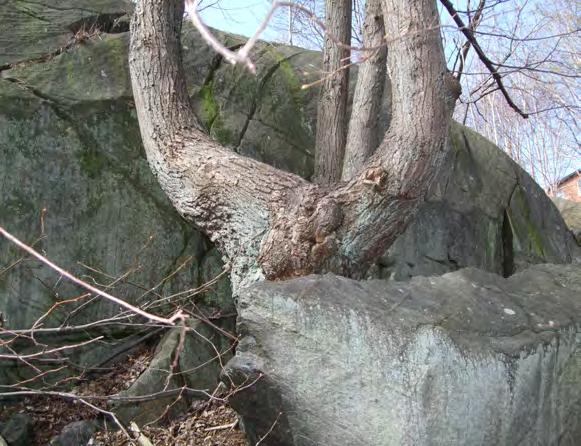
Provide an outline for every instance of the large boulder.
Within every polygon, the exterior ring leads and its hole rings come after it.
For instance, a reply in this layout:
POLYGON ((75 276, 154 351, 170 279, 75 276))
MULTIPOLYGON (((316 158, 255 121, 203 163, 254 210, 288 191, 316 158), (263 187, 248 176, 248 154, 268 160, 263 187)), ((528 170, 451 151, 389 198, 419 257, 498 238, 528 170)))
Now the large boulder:
POLYGON ((420 275, 437 275, 467 267, 477 267, 506 277, 533 264, 542 263, 569 263, 579 256, 580 251, 559 212, 544 191, 527 173, 496 146, 482 136, 456 123, 452 129, 451 153, 446 162, 442 174, 411 224, 386 253, 379 265, 380 276, 401 280, 420 275))
MULTIPOLYGON (((161 282, 158 293, 179 291, 199 284, 221 271, 221 258, 207 240, 179 217, 161 190, 145 159, 133 104, 127 64, 128 33, 126 24, 131 1, 101 0, 94 2, 50 0, 42 3, 10 0, 0 3, 0 21, 12 25, 0 28, 0 41, 7 50, 0 65, 0 189, 0 219, 3 226, 30 243, 60 265, 81 276, 94 275, 99 282, 110 282, 131 269, 130 281, 148 289, 161 282), (165 277, 189 257, 191 262, 170 278, 165 277)), ((312 51, 261 44, 255 53, 258 69, 257 77, 223 63, 187 26, 183 34, 186 71, 195 109, 212 135, 237 151, 308 177, 312 168, 312 123, 305 118, 313 104, 314 92, 299 89, 308 74, 297 75, 297 64, 306 64, 312 51)), ((0 276, 0 306, 5 326, 16 329, 29 327, 61 298, 79 293, 76 287, 68 286, 47 268, 33 261, 19 262, 0 276)), ((98 299, 67 322, 79 324, 118 313, 117 307, 98 299)), ((216 287, 222 295, 205 295, 212 306, 232 311, 227 278, 216 287)), ((9 266, 23 255, 19 250, 4 241, 0 242, 0 257, 3 266, 9 266)), ((143 293, 122 281, 114 289, 119 296, 133 302, 143 293)), ((57 325, 67 318, 71 306, 55 309, 44 321, 45 326, 57 325)), ((226 44, 235 45, 241 40, 235 36, 221 35, 226 44)))
POLYGON ((538 265, 507 279, 476 269, 467 269, 433 278, 414 278, 408 282, 365 281, 359 282, 331 275, 306 277, 278 283, 260 283, 240 294, 239 330, 242 337, 235 359, 228 363, 225 382, 239 389, 231 397, 232 406, 241 414, 252 444, 280 446, 409 445, 576 445, 581 437, 581 344, 578 333, 581 316, 581 272, 578 266, 538 265))
POLYGON ((145 371, 139 375, 135 381, 127 384, 129 388, 119 393, 115 411, 119 419, 127 425, 134 422, 141 426, 147 424, 157 423, 174 418, 186 412, 193 401, 205 400, 214 393, 220 383, 219 378, 224 365, 233 355, 236 337, 234 333, 234 317, 230 319, 225 329, 204 321, 189 319, 184 327, 176 327, 167 332, 157 346, 150 363, 145 371))

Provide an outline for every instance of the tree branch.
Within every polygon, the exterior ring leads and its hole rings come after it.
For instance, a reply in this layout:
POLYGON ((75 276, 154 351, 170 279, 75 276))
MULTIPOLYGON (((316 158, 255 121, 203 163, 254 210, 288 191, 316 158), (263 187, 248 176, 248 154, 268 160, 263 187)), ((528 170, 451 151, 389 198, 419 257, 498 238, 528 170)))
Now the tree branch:
POLYGON ((387 66, 393 83, 393 120, 388 134, 374 155, 349 182, 328 186, 310 184, 299 177, 237 154, 221 146, 202 132, 192 112, 181 61, 180 24, 183 17, 183 3, 178 0, 142 0, 137 3, 132 24, 130 51, 130 72, 139 122, 147 158, 162 187, 179 213, 206 233, 230 260, 233 291, 262 278, 278 279, 328 271, 361 278, 366 270, 407 226, 439 171, 446 154, 450 118, 457 96, 457 88, 445 67, 436 6, 434 0, 383 0, 383 15, 390 46, 387 66))
MULTIPOLYGON (((462 47, 458 55, 459 61, 459 66, 457 71, 456 78, 460 81, 464 68, 469 51, 472 45, 472 41, 467 40, 462 47)), ((479 4, 473 17, 470 17, 469 24, 470 29, 473 34, 480 23, 482 18, 482 13, 485 6, 486 0, 480 0, 479 4)))
POLYGON ((147 312, 101 290, 100 290, 77 278, 65 270, 61 268, 24 243, 19 240, 0 226, 0 234, 35 258, 74 283, 120 306, 129 310, 133 313, 149 320, 168 325, 175 325, 175 321, 185 318, 183 313, 179 311, 169 318, 164 318, 147 312))
POLYGON ((381 0, 367 0, 365 7, 365 18, 362 32, 363 36, 363 45, 367 47, 377 47, 378 49, 370 54, 366 55, 360 64, 353 101, 352 111, 349 123, 345 152, 345 156, 342 168, 342 180, 349 180, 358 172, 379 144, 380 138, 378 126, 386 78, 386 65, 387 49, 381 4, 381 0))
POLYGON ((489 71, 495 81, 510 107, 524 118, 528 118, 528 114, 522 111, 513 101, 505 87, 502 80, 502 76, 498 72, 494 64, 486 55, 475 38, 473 30, 466 26, 450 1, 451 0, 439 0, 447 10, 466 38, 471 43, 479 58, 489 71))

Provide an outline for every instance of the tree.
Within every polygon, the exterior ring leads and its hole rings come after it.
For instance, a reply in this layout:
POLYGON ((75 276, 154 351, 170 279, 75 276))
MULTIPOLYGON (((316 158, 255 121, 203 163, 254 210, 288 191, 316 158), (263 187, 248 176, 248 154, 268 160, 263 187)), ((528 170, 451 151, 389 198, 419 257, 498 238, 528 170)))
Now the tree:
POLYGON ((321 184, 332 184, 341 179, 347 131, 346 127, 347 119, 347 105, 349 81, 349 70, 345 68, 351 58, 349 48, 351 41, 351 0, 326 0, 326 20, 327 30, 323 52, 323 67, 324 77, 318 104, 315 161, 315 181, 321 184), (334 36, 338 41, 333 40, 330 36, 334 36))
MULTIPOLYGON (((493 141, 526 170, 551 193, 556 183, 566 174, 575 169, 579 159, 579 90, 578 60, 580 40, 579 2, 575 0, 559 0, 554 2, 489 0, 466 0, 460 1, 438 0, 441 5, 442 35, 447 59, 450 69, 461 83, 463 92, 455 112, 455 118, 493 141), (529 119, 519 119, 519 115, 528 115, 529 119)), ((319 25, 301 8, 284 9, 284 22, 281 14, 274 26, 285 38, 309 47, 321 49, 324 33, 319 25)), ((350 126, 359 118, 369 126, 350 133, 350 137, 373 136, 376 126, 364 118, 375 105, 374 100, 381 96, 382 83, 368 83, 366 88, 359 84, 354 107, 358 114, 352 116, 350 126), (368 94, 374 87, 377 94, 368 94)), ((374 1, 353 0, 352 5, 353 24, 351 40, 355 46, 375 47, 368 39, 364 44, 362 35, 369 34, 369 9, 374 1)), ((300 4, 322 17, 323 0, 299 0, 300 4)), ((363 63, 359 76, 374 70, 379 81, 382 63, 363 63)), ((350 169, 350 144, 347 140, 344 167, 350 169)), ((378 54, 364 53, 359 57, 364 59, 378 54)), ((355 56, 351 59, 355 64, 359 58, 355 56)), ((344 169, 343 178, 350 173, 344 169)))
POLYGON ((312 273, 330 271, 353 277, 362 277, 373 263, 407 226, 439 171, 446 154, 451 116, 460 90, 446 69, 435 0, 382 0, 382 16, 389 47, 386 67, 392 82, 392 118, 388 131, 376 150, 349 180, 327 185, 317 185, 297 176, 234 153, 209 138, 202 130, 191 109, 184 79, 181 57, 180 35, 184 6, 180 0, 141 0, 137 5, 131 30, 130 69, 138 117, 147 157, 162 187, 180 214, 207 234, 230 260, 234 290, 261 278, 279 279, 312 273))
POLYGON ((473 128, 493 141, 549 190, 567 173, 576 168, 581 153, 579 149, 579 90, 578 57, 580 46, 581 22, 578 17, 579 3, 574 0, 561 0, 554 2, 515 1, 509 2, 479 0, 472 10, 469 0, 464 11, 457 12, 448 0, 441 0, 455 20, 465 22, 473 38, 478 38, 479 45, 502 79, 504 90, 500 89, 479 57, 475 53, 469 39, 459 40, 457 30, 446 27, 443 32, 449 49, 456 43, 456 51, 450 51, 449 60, 457 59, 452 69, 462 80, 463 92, 456 110, 456 119, 473 128), (529 119, 515 119, 515 103, 517 112, 525 111, 529 119), (509 103, 505 99, 506 92, 513 99, 509 103))

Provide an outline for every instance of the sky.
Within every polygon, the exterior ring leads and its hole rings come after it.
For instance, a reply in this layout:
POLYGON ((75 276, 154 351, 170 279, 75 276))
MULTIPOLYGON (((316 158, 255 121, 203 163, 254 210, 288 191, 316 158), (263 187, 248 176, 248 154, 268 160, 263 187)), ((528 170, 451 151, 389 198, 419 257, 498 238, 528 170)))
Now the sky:
MULTIPOLYGON (((204 9, 201 13, 203 19, 206 24, 212 27, 231 32, 248 36, 253 34, 268 12, 270 3, 268 0, 220 0, 219 7, 215 6, 204 9)), ((261 37, 267 40, 272 40, 276 37, 273 31, 267 29, 261 37)), ((212 5, 216 1, 206 0, 201 3, 200 9, 204 8, 204 5, 212 5)))
MULTIPOLYGON (((226 31, 247 36, 252 35, 263 20, 268 12, 271 0, 202 0, 200 7, 202 18, 207 25, 226 31)), ((486 20, 480 25, 483 31, 496 30, 498 26, 510 32, 514 24, 509 20, 514 19, 518 5, 526 6, 527 13, 532 11, 546 0, 512 0, 501 3, 494 13, 486 15, 486 20)), ((455 54, 456 46, 453 40, 463 43, 463 37, 456 31, 456 26, 451 20, 446 11, 441 16, 442 23, 448 32, 443 44, 447 54, 455 54)), ((531 22, 533 16, 523 15, 517 30, 518 35, 526 36, 530 30, 537 29, 542 33, 544 26, 539 27, 536 22, 531 22)), ((499 55, 495 55, 499 58, 509 50, 503 47, 514 44, 510 40, 500 40, 496 37, 479 36, 481 43, 486 43, 486 39, 495 39, 497 46, 491 45, 499 55)), ((269 28, 261 35, 261 39, 273 41, 280 40, 284 33, 280 28, 279 21, 279 30, 269 28)), ((458 9, 465 9, 467 0, 455 0, 454 2, 458 9)), ((469 61, 476 57, 473 51, 469 53, 469 61)), ((579 165, 580 160, 578 156, 572 163, 579 165)), ((554 30, 546 29, 547 34, 551 34, 554 30)), ((464 76, 465 83, 470 72, 464 76)), ((539 52, 543 42, 539 41, 539 52)), ((478 69, 473 75, 480 75, 478 69)), ((502 141, 497 141, 498 145, 502 145, 502 141)), ((481 127, 479 131, 485 131, 481 127)), ((536 179, 542 182, 541 178, 536 179)))

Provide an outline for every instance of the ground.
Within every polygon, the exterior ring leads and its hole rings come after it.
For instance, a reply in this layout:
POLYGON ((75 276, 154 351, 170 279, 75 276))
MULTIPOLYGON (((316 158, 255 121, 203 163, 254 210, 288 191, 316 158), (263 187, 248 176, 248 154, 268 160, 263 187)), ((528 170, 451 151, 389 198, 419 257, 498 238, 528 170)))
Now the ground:
MULTIPOLYGON (((182 418, 157 426, 140 426, 141 432, 156 446, 248 446, 245 437, 239 428, 237 415, 227 404, 205 403, 192 408, 182 418)), ((75 421, 95 419, 97 415, 95 411, 80 402, 45 396, 33 396, 15 403, 0 402, 0 422, 6 422, 14 413, 24 413, 32 417, 35 437, 31 446, 46 446, 51 438, 59 434, 64 426, 75 421)), ((114 370, 94 379, 85 381, 74 389, 74 393, 80 395, 109 395, 114 394, 128 387, 147 366, 151 357, 150 349, 144 348, 130 357, 114 370)), ((93 445, 126 446, 131 444, 123 433, 115 429, 114 424, 107 420, 107 428, 95 435, 93 445)))

